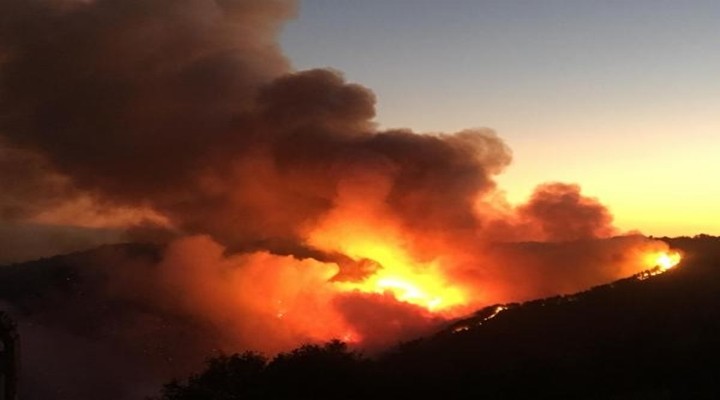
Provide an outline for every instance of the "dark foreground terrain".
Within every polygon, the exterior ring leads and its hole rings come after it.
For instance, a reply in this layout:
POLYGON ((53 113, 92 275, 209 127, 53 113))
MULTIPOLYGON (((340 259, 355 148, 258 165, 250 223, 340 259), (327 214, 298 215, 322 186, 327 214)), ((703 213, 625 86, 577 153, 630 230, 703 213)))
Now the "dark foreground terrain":
POLYGON ((147 394, 157 392, 160 382, 183 376, 201 367, 203 362, 219 345, 212 329, 198 321, 147 301, 141 291, 128 296, 127 280, 150 280, 153 266, 161 256, 161 249, 156 246, 131 244, 99 247, 93 250, 0 267, 0 309, 15 319, 21 342, 20 400, 110 400, 143 399, 147 394))
POLYGON ((145 302, 141 294, 134 298, 108 295, 118 291, 117 271, 109 270, 120 264, 128 266, 127 279, 137 279, 156 263, 162 251, 154 246, 131 245, 107 246, 92 251, 0 268, 0 308, 17 320, 22 344, 21 399, 142 399, 161 390, 161 382, 168 382, 159 398, 166 400, 292 399, 531 398, 582 398, 613 399, 718 398, 720 373, 720 237, 663 239, 686 254, 681 264, 666 273, 644 279, 632 277, 580 293, 517 304, 491 306, 454 323, 435 335, 401 345, 371 360, 338 342, 306 346, 270 359, 254 353, 217 356, 222 345, 210 326, 145 302), (171 381, 194 373, 190 379, 171 381), (213 356, 204 368, 202 359, 213 356))
POLYGON ((172 400, 263 398, 314 399, 512 398, 653 399, 714 399, 720 394, 720 239, 700 235, 695 238, 666 239, 672 246, 683 250, 687 255, 679 266, 663 274, 643 279, 638 276, 597 287, 582 293, 517 304, 489 307, 431 337, 404 344, 376 359, 370 360, 350 351, 341 342, 329 343, 324 346, 307 346, 269 361, 253 353, 215 358, 209 362, 206 370, 187 381, 166 385, 163 399, 172 400))

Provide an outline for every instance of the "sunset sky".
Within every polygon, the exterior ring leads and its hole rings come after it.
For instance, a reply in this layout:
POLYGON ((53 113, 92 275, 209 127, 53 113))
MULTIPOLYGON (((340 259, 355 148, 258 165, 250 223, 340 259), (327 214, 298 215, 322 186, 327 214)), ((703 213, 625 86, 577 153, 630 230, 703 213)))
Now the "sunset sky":
POLYGON ((369 355, 435 332, 471 315, 473 330, 511 305, 547 297, 549 302, 621 279, 644 279, 705 256, 693 247, 715 239, 665 240, 662 236, 720 235, 720 1, 603 0, 0 0, 0 289, 1 311, 18 320, 23 340, 23 371, 31 397, 124 400, 149 396, 173 377, 184 380, 209 354, 256 352, 270 356, 306 345, 338 339, 369 355))
POLYGON ((226 242, 258 241, 298 233, 338 204, 345 183, 355 172, 346 151, 362 160, 363 180, 378 172, 390 186, 377 197, 399 214, 422 210, 421 217, 406 215, 408 224, 430 223, 429 213, 451 217, 433 228, 438 232, 470 219, 491 240, 565 240, 639 232, 651 236, 720 235, 720 79, 720 1, 654 1, 306 0, 142 2, 69 0, 32 2, 5 0, 0 5, 0 264, 83 249, 110 242, 144 240, 147 226, 166 232, 223 236, 226 242), (578 184, 542 186, 563 215, 539 211, 540 231, 568 225, 562 218, 572 216, 584 230, 552 238, 521 226, 528 221, 527 206, 537 185, 556 182, 578 184), (375 168, 375 156, 403 172, 375 168), (217 208, 219 194, 227 209, 217 208), (409 207, 410 198, 424 203, 409 207), (470 129, 468 136, 452 134, 470 129))
POLYGON ((396 0, 392 1, 302 0, 297 18, 285 26, 282 37, 283 50, 296 68, 331 67, 342 71, 348 80, 370 87, 377 95, 377 123, 386 128, 406 127, 423 132, 451 132, 472 127, 490 127, 513 148, 514 162, 498 179, 512 201, 524 200, 536 184, 548 181, 577 182, 585 194, 596 197, 610 208, 620 229, 638 229, 648 235, 720 234, 720 158, 720 24, 720 3, 716 1, 554 1, 396 0))

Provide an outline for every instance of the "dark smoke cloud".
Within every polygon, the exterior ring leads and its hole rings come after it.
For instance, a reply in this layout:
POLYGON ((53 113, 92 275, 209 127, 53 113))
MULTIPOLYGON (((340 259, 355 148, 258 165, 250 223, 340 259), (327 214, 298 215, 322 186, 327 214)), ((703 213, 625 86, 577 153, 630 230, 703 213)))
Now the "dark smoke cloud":
POLYGON ((504 283, 500 285, 494 285, 491 289, 495 291, 491 296, 501 302, 522 301, 562 294, 571 294, 604 283, 635 274, 644 268, 654 267, 652 263, 648 264, 647 255, 665 251, 669 247, 663 242, 652 240, 640 235, 629 235, 600 240, 594 239, 585 239, 557 242, 532 242, 496 244, 487 249, 488 262, 504 265, 503 267, 489 271, 491 275, 483 278, 504 283))
POLYGON ((3 265, 78 251, 99 246, 103 244, 123 242, 127 235, 123 230, 102 228, 88 228, 73 226, 62 226, 26 223, 0 222, 0 265, 3 265))
POLYGON ((483 237, 492 242, 548 241, 555 242, 572 241, 611 237, 620 233, 613 225, 613 218, 608 209, 595 198, 582 195, 579 185, 560 183, 546 183, 537 186, 530 198, 526 202, 515 207, 510 206, 503 201, 494 208, 492 204, 482 204, 480 208, 484 218, 483 237))
MULTIPOLYGON (((310 341, 359 336, 371 346, 383 346, 433 328, 439 319, 420 307, 396 300, 390 293, 339 292, 341 286, 360 282, 395 267, 419 276, 440 275, 432 282, 466 291, 466 306, 580 289, 640 268, 633 260, 614 257, 644 246, 642 239, 611 246, 583 247, 582 241, 615 234, 609 212, 598 201, 581 195, 579 186, 554 183, 540 186, 527 203, 516 207, 504 203, 493 178, 511 163, 511 149, 490 129, 472 129, 452 134, 419 134, 405 129, 379 131, 374 122, 375 96, 367 87, 345 81, 341 73, 330 69, 294 71, 280 51, 276 38, 283 21, 296 13, 292 0, 1 0, 0 13, 0 221, 69 222, 88 227, 127 228, 131 237, 171 241, 161 259, 142 270, 127 268, 123 260, 108 261, 103 276, 89 279, 90 285, 108 296, 199 321, 227 351, 258 349, 273 353, 310 341), (564 242, 563 249, 549 258, 533 258, 534 251, 498 250, 493 243, 532 240, 564 242)), ((60 313, 72 330, 74 312, 86 309, 72 304, 60 313)), ((51 328, 35 337, 53 335, 58 324, 49 324, 42 315, 37 323, 51 328)), ((134 317, 121 326, 131 334, 138 325, 134 317)), ((184 348, 195 356, 209 347, 189 345, 184 348)))
POLYGON ((14 222, 23 220, 49 207, 55 206, 62 199, 72 195, 73 191, 68 179, 52 171, 38 155, 28 151, 8 146, 0 140, 0 182, 2 186, 0 193, 0 221, 14 222))
POLYGON ((10 1, 0 23, 0 42, 4 55, 0 78, 0 103, 3 107, 0 130, 10 142, 42 154, 58 172, 70 177, 75 186, 111 204, 149 206, 168 217, 182 231, 210 233, 234 248, 290 247, 298 241, 298 229, 334 206, 338 185, 368 171, 392 183, 386 202, 410 225, 431 229, 449 226, 471 229, 474 197, 495 187, 490 177, 510 162, 509 149, 490 131, 468 131, 455 135, 420 136, 409 131, 374 132, 374 95, 361 85, 346 83, 339 73, 327 69, 291 73, 274 40, 279 20, 292 14, 292 6, 283 2, 216 2, 195 0, 131 2, 106 0, 84 3, 10 1))
POLYGON ((519 208, 519 213, 522 218, 539 227, 541 232, 545 239, 553 241, 561 241, 607 237, 615 233, 615 229, 612 225, 612 217, 606 207, 595 199, 582 196, 578 185, 555 183, 548 183, 540 186, 536 189, 528 203, 519 208))
POLYGON ((294 13, 292 3, 285 1, 234 1, 166 0, 136 1, 101 0, 85 2, 8 0, 3 2, 0 20, 0 49, 2 56, 0 75, 1 131, 11 141, 43 153, 60 172, 71 176, 78 187, 104 193, 119 201, 137 202, 147 197, 160 197, 167 189, 183 185, 201 164, 201 160, 226 144, 235 117, 249 108, 259 86, 288 69, 287 62, 280 53, 274 37, 280 22, 294 13))

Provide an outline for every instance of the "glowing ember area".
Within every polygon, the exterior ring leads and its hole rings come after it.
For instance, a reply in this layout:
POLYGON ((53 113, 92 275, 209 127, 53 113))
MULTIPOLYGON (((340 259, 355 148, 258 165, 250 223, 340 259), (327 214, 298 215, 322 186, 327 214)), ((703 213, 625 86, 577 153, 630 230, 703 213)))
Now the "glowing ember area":
POLYGON ((645 261, 648 268, 653 269, 657 269, 661 272, 666 271, 674 267, 681 261, 682 257, 678 251, 668 250, 669 251, 656 252, 648 254, 645 261))
POLYGON ((398 226, 393 219, 372 208, 372 196, 365 195, 364 199, 371 198, 370 205, 356 202, 354 196, 345 204, 334 210, 309 233, 309 240, 312 245, 322 250, 345 255, 353 261, 350 265, 341 266, 340 271, 334 281, 336 287, 343 292, 354 292, 378 294, 388 294, 399 301, 419 306, 433 312, 442 312, 446 314, 455 307, 467 304, 469 295, 448 276, 449 268, 437 259, 421 260, 411 252, 412 238, 398 226))
POLYGON ((645 257, 645 264, 649 270, 647 270, 638 275, 638 279, 644 280, 648 278, 665 272, 679 264, 682 259, 682 256, 680 252, 673 250, 664 251, 648 253, 645 257))
MULTIPOLYGON (((499 305, 492 308, 489 314, 481 319, 475 323, 476 326, 480 326, 484 323, 494 318, 499 314, 509 308, 509 306, 499 305)), ((470 325, 461 325, 456 327, 451 331, 454 333, 458 333, 470 330, 470 325)))
POLYGON ((681 255, 677 252, 670 253, 664 253, 659 255, 656 259, 656 264, 660 269, 664 271, 674 267, 679 263, 681 259, 681 255))
POLYGON ((372 259, 378 263, 378 271, 360 281, 354 282, 338 282, 338 287, 345 291, 357 291, 365 293, 389 293, 398 300, 420 306, 432 311, 438 311, 448 309, 454 306, 465 304, 467 296, 458 288, 453 286, 446 281, 437 262, 421 263, 414 262, 409 256, 402 251, 382 245, 373 245, 365 247, 361 246, 356 255, 364 259, 372 259))

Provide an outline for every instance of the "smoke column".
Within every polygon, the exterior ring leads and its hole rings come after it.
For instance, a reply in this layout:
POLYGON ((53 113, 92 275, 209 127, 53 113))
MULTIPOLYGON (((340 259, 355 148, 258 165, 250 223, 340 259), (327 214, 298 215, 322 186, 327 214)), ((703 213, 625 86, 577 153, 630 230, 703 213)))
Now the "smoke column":
POLYGON ((281 0, 3 0, 0 4, 0 168, 4 191, 0 196, 0 216, 6 221, 125 227, 132 234, 170 241, 159 264, 133 274, 112 272, 113 296, 138 299, 165 309, 197 316, 221 332, 224 350, 282 351, 306 342, 339 338, 373 350, 428 331, 443 321, 488 304, 574 291, 640 271, 642 252, 663 245, 636 237, 599 244, 591 240, 617 234, 610 213, 598 200, 583 196, 578 185, 551 183, 540 185, 526 204, 508 205, 493 179, 511 163, 511 151, 491 129, 471 129, 455 133, 418 134, 409 130, 378 130, 373 122, 375 98, 370 89, 346 81, 340 72, 329 69, 295 71, 279 49, 277 35, 282 23, 296 13, 293 2, 281 0), (506 248, 497 243, 530 241, 575 242, 548 256, 506 248))

